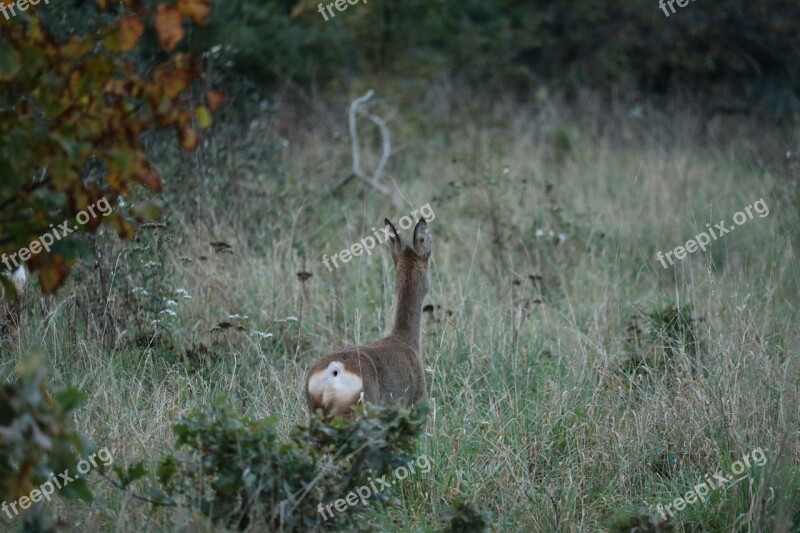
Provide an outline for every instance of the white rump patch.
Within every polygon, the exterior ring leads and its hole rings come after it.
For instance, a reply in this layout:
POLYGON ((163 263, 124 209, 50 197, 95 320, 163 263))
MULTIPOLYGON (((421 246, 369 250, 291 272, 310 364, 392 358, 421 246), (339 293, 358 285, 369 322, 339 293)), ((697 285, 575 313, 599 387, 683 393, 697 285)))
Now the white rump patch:
POLYGON ((13 284, 18 296, 23 292, 28 279, 27 271, 24 265, 20 265, 13 273, 9 271, 3 272, 2 274, 11 280, 13 284))
POLYGON ((343 363, 339 361, 332 361, 325 370, 316 373, 310 377, 308 384, 308 391, 312 396, 320 397, 325 410, 334 412, 347 410, 353 404, 363 389, 363 383, 360 377, 345 370, 343 363))

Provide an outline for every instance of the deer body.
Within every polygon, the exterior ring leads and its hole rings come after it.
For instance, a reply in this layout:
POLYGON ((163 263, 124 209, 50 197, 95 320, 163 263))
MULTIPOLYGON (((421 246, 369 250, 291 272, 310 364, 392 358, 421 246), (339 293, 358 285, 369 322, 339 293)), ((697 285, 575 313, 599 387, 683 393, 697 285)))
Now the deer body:
POLYGON ((355 405, 361 400, 373 403, 398 402, 405 406, 413 405, 426 398, 426 384, 421 356, 421 321, 423 300, 428 290, 428 272, 432 238, 423 217, 415 227, 413 245, 404 245, 393 225, 386 219, 385 224, 396 272, 397 306, 393 331, 388 336, 375 342, 330 353, 313 365, 306 378, 306 396, 309 409, 313 414, 320 407, 327 418, 340 415, 350 416, 355 405))

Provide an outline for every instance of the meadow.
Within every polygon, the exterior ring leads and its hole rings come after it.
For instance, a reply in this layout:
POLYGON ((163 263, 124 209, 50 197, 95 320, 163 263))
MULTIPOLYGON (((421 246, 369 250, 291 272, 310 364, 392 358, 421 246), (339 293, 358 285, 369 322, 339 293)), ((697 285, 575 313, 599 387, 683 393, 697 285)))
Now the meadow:
MULTIPOLYGON (((490 516, 495 531, 636 531, 764 531, 800 531, 800 388, 797 244, 800 209, 798 128, 735 114, 710 114, 686 98, 659 99, 580 92, 573 98, 485 99, 442 81, 425 86, 376 87, 376 112, 389 124, 395 149, 381 182, 395 191, 396 202, 357 179, 335 189, 351 165, 346 110, 357 88, 323 99, 279 93, 273 100, 242 99, 220 109, 212 131, 196 153, 185 157, 155 137, 149 144, 152 160, 164 178, 162 219, 138 228, 135 242, 121 244, 108 229, 85 241, 99 258, 82 262, 56 296, 26 295, 21 338, 0 362, 4 376, 30 356, 46 362, 51 386, 76 385, 87 395, 73 417, 79 431, 112 454, 115 464, 154 461, 173 446, 175 420, 224 396, 237 411, 252 418, 277 417, 277 428, 286 434, 308 418, 302 389, 305 372, 317 357, 335 349, 380 338, 391 326, 395 276, 387 250, 378 248, 329 272, 321 260, 372 234, 386 216, 393 221, 430 202, 433 257, 422 344, 430 400, 427 424, 415 453, 430 458, 430 472, 417 472, 386 492, 386 502, 355 510, 362 530, 435 531, 447 517, 446 502, 459 495, 490 516), (656 252, 671 250, 761 198, 769 210, 665 269, 656 252), (673 503, 710 475, 730 473, 732 465, 758 448, 764 455, 703 500, 677 507, 673 503), (668 526, 655 508, 673 504, 668 526)), ((46 510, 69 528, 84 531, 216 531, 220 528, 189 509, 151 506, 96 475, 89 480, 95 501, 52 500, 46 510)), ((365 167, 376 165, 379 137, 363 124, 365 167)))

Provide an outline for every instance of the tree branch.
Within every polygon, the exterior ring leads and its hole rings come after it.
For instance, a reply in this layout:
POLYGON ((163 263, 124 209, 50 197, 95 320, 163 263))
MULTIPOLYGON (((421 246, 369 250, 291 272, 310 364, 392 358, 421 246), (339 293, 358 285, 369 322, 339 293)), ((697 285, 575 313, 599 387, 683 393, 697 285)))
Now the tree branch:
POLYGON ((374 96, 374 91, 370 90, 352 102, 349 108, 348 123, 352 149, 352 168, 351 173, 332 189, 331 194, 334 194, 354 177, 361 179, 377 191, 389 197, 394 205, 399 207, 398 199, 391 188, 379 182, 393 152, 391 148, 391 136, 387 125, 380 117, 367 113, 361 109, 374 96), (382 155, 371 177, 364 171, 361 165, 361 153, 357 127, 358 114, 364 116, 377 125, 380 130, 382 139, 382 155))

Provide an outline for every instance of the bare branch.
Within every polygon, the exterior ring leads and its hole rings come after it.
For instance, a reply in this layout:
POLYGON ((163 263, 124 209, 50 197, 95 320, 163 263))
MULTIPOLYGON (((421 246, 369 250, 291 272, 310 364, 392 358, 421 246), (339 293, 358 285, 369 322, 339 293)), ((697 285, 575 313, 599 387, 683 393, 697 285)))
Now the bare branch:
POLYGON ((353 159, 352 170, 353 174, 364 179, 364 174, 361 166, 360 155, 360 149, 357 131, 356 118, 356 114, 359 106, 371 99, 374 93, 374 90, 369 90, 366 94, 354 100, 351 104, 349 110, 349 129, 352 146, 352 155, 353 159))
POLYGON ((350 105, 348 118, 352 149, 352 173, 334 188, 334 192, 340 188, 354 177, 361 179, 382 194, 389 196, 395 206, 399 206, 399 201, 391 188, 381 183, 380 179, 392 154, 390 133, 387 125, 380 117, 365 112, 360 108, 368 103, 374 94, 374 90, 370 90, 362 96, 354 100, 350 105), (381 132, 382 140, 382 155, 372 175, 368 176, 361 166, 361 157, 360 144, 357 129, 357 119, 358 115, 364 116, 377 125, 381 132))
POLYGON ((376 186, 392 153, 389 130, 385 122, 381 118, 371 114, 367 117, 380 128, 383 142, 382 155, 378 165, 376 168, 371 180, 376 186))

